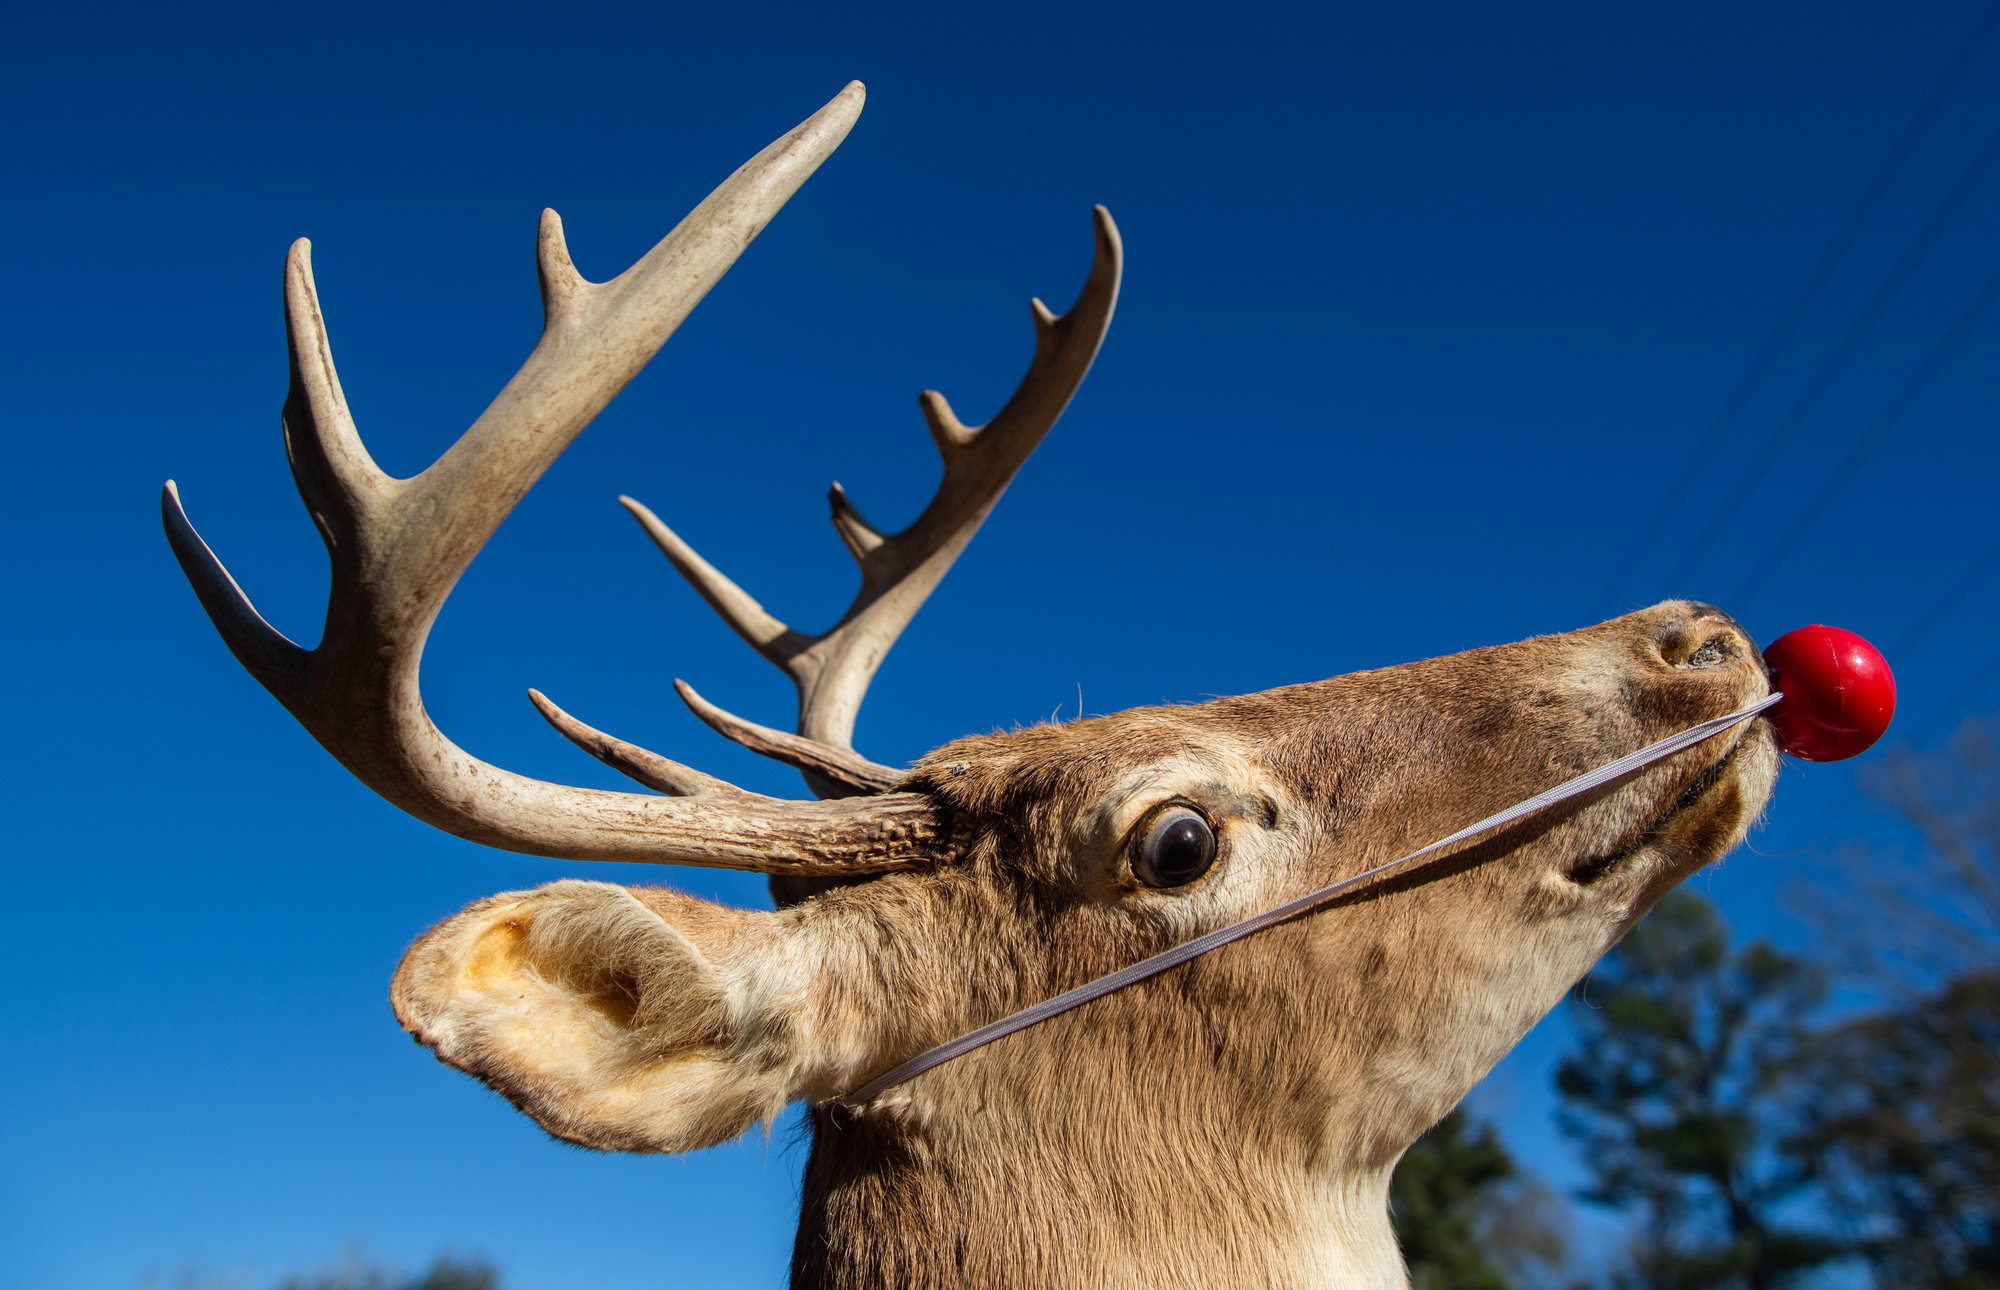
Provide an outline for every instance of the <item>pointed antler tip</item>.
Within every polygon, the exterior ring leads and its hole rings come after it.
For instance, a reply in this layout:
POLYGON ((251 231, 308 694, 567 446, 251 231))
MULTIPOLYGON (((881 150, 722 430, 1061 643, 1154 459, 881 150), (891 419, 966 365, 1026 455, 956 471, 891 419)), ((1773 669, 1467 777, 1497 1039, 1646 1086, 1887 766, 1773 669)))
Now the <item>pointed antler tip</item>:
POLYGON ((170 478, 163 485, 160 500, 161 521, 171 544, 175 544, 178 553, 178 539, 184 533, 193 534, 193 527, 185 512, 185 508, 179 496, 177 483, 170 478))
POLYGON ((941 456, 948 461, 953 451, 970 445, 976 437, 976 432, 962 423, 956 415, 945 395, 935 390, 924 390, 918 395, 921 412, 941 456))
POLYGON ((199 544, 200 539, 186 513, 176 481, 170 479, 164 482, 161 494, 160 503, 162 521, 171 539, 178 537, 191 537, 199 544))
POLYGON ((865 104, 866 93, 864 83, 853 79, 794 131, 793 138, 816 134, 822 138, 822 158, 840 143, 857 120, 865 104))
POLYGON ((601 734, 578 720, 536 688, 530 686, 526 692, 529 699, 543 719, 560 734, 590 751, 588 740, 592 736, 601 734))
POLYGON ((568 714, 537 688, 529 687, 526 692, 527 696, 540 715, 552 725, 560 729, 568 714))
POLYGON ((635 498, 621 493, 617 499, 620 505, 644 527, 653 532, 670 531, 650 508, 635 498))
POLYGON ((559 256, 562 263, 569 263, 563 222, 559 213, 552 208, 544 208, 538 218, 537 234, 538 250, 542 257, 559 256))
POLYGON ((558 310, 567 309, 575 298, 590 286, 577 269, 568 250, 561 217, 553 208, 544 208, 538 223, 536 252, 537 268, 541 282, 546 313, 552 318, 558 310))
POLYGON ((883 545, 886 537, 859 510, 836 480, 831 486, 828 493, 832 522, 853 557, 862 562, 868 554, 883 545))
POLYGON ((1093 222, 1098 241, 1103 248, 1114 255, 1122 255, 1122 239, 1117 226, 1109 210, 1104 205, 1100 204, 1093 207, 1093 222))
POLYGON ((857 79, 848 82, 815 116, 831 114, 846 118, 850 127, 865 105, 866 95, 865 85, 857 79))
POLYGON ((735 718, 729 713, 709 701, 683 679, 675 678, 673 685, 677 695, 688 708, 701 720, 712 728, 728 737, 728 723, 735 718))
POLYGON ((678 536, 645 504, 627 495, 620 495, 618 500, 631 516, 658 542, 679 542, 678 536))

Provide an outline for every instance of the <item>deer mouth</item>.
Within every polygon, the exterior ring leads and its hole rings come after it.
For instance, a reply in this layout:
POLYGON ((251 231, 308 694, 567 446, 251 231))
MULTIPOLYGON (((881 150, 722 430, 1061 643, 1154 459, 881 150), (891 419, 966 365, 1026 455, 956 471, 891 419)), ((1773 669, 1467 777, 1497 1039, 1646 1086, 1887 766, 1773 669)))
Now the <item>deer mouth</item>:
POLYGON ((1663 810, 1638 829, 1629 842, 1614 851, 1585 859, 1572 866, 1565 876, 1582 887, 1591 885, 1616 872, 1646 845, 1659 837, 1670 823, 1699 804, 1728 774, 1745 741, 1738 737, 1725 753, 1700 772, 1663 810))

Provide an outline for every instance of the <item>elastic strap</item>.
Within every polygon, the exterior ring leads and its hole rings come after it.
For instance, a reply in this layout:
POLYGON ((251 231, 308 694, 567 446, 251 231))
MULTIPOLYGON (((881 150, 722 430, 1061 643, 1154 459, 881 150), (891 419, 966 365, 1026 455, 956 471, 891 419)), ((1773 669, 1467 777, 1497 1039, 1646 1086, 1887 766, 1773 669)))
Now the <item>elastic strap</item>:
POLYGON ((1512 822, 1538 810, 1612 782, 1633 771, 1692 746, 1757 715, 1782 699, 1782 693, 1775 693, 1723 717, 1712 719, 1578 776, 1401 857, 1145 959, 1002 1018, 913 1057, 854 1090, 819 1105, 856 1108, 890 1088, 955 1057, 1102 996, 1164 972, 1212 950, 1305 913, 1367 881, 1461 841, 1512 822))

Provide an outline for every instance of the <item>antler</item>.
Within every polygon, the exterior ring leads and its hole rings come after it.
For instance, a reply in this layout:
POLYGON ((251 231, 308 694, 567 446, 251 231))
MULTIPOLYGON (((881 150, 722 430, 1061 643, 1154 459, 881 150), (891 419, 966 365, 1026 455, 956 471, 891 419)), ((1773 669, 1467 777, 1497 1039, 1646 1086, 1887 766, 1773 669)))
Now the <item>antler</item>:
POLYGON ((739 636, 792 679, 798 691, 798 735, 751 723, 709 704, 681 681, 676 688, 696 714, 726 737, 802 769, 811 788, 822 797, 878 792, 899 782, 901 774, 851 752, 853 724, 870 681, 890 648, 978 529, 1018 470, 1060 416, 1092 364, 1113 315, 1122 267, 1122 242, 1107 210, 1095 207, 1095 256, 1086 282, 1072 310, 1057 318, 1039 299, 1031 300, 1037 347, 1026 374, 1004 408, 982 427, 966 427, 938 391, 925 391, 918 402, 943 461, 943 479, 926 509, 908 529, 886 536, 864 518, 837 482, 830 488, 831 521, 861 570, 862 584, 850 606, 833 628, 813 636, 788 627, 694 551, 650 510, 630 497, 620 498, 679 571, 739 636))
MULTIPOLYGON (((170 480, 161 499, 168 538, 204 607, 236 657, 338 759, 380 795, 429 823, 488 845, 564 858, 668 862, 820 875, 916 867, 937 862, 947 844, 935 807, 919 794, 895 794, 851 802, 789 802, 755 795, 614 740, 597 753, 673 797, 656 797, 559 786, 498 769, 464 752, 438 731, 423 707, 417 679, 426 636, 447 595, 481 546, 550 464, 651 357, 778 209, 844 138, 863 105, 863 88, 856 83, 736 172, 637 263, 610 283, 587 283, 572 265, 555 212, 544 211, 537 245, 545 330, 521 369, 459 441, 420 476, 393 480, 372 462, 352 421, 333 365, 304 239, 290 253, 284 282, 292 382, 282 418, 293 475, 329 551, 333 585, 322 642, 306 651, 267 624, 188 522, 170 480)), ((560 729, 568 718, 535 696, 560 729)))

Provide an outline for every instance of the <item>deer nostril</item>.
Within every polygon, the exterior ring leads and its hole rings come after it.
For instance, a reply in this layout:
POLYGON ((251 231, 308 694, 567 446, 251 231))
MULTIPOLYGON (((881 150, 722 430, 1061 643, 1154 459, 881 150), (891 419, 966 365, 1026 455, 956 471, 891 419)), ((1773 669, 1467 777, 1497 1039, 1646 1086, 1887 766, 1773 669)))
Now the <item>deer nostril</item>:
POLYGON ((1714 636, 1707 640, 1675 666, 1684 669, 1699 669, 1713 667, 1725 662, 1733 652, 1726 637, 1714 636))
POLYGON ((1761 662, 1761 653, 1754 637, 1730 614, 1714 606, 1699 602, 1688 602, 1693 614, 1689 623, 1689 630, 1703 637, 1703 644, 1709 638, 1719 636, 1725 641, 1725 654, 1732 658, 1743 657, 1761 662))

